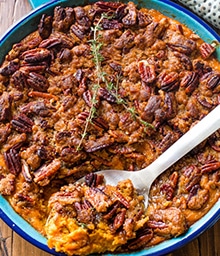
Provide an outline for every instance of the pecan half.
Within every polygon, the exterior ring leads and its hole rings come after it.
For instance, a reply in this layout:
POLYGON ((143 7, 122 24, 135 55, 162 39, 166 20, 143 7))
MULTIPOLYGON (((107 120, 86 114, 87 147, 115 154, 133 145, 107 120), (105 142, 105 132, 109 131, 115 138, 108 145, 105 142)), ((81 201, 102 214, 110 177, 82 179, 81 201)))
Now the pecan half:
POLYGON ((134 41, 135 35, 131 30, 127 30, 115 41, 115 45, 114 43, 116 49, 120 49, 124 52, 126 52, 134 46, 135 42, 134 41))
POLYGON ((95 97, 97 98, 93 99, 93 96, 90 90, 86 90, 83 94, 83 98, 86 103, 89 107, 93 107, 92 106, 96 108, 98 108, 100 103, 99 98, 100 97, 95 97), (92 102, 93 101, 95 102, 92 102))
POLYGON ((129 209, 130 205, 129 201, 120 193, 121 192, 116 191, 114 192, 114 196, 116 196, 117 200, 125 207, 128 209, 129 209))
POLYGON ((70 7, 66 7, 66 8, 60 6, 56 6, 54 10, 53 27, 55 30, 63 32, 67 31, 69 28, 73 23, 75 19, 74 14, 74 9, 70 7))
POLYGON ((55 173, 60 169, 61 165, 61 161, 57 159, 54 159, 51 163, 47 164, 45 164, 42 166, 37 170, 34 173, 35 179, 34 177, 34 182, 38 183, 41 186, 47 186, 45 185, 49 184, 50 180, 55 173))
POLYGON ((73 24, 71 27, 71 30, 75 35, 77 37, 81 40, 85 37, 87 32, 84 28, 84 27, 77 24, 73 24))
POLYGON ((199 46, 200 53, 203 59, 206 59, 210 57, 215 51, 215 47, 208 43, 204 43, 206 42, 202 43, 200 47, 199 46))
POLYGON ((110 135, 107 135, 107 134, 100 138, 97 138, 96 141, 92 141, 92 140, 85 142, 85 151, 89 153, 94 152, 98 150, 106 148, 110 146, 114 143, 114 139, 109 136, 110 135))
POLYGON ((126 210, 124 207, 123 209, 120 209, 122 210, 118 213, 117 214, 114 219, 112 227, 113 230, 116 231, 123 225, 125 220, 126 210))
POLYGON ((155 81, 156 77, 156 74, 155 69, 156 71, 155 65, 151 64, 150 64, 145 60, 143 60, 138 62, 138 71, 141 77, 142 81, 148 85, 149 84, 150 84, 155 81))
POLYGON ((45 60, 46 60, 51 57, 51 54, 49 50, 44 48, 36 48, 34 49, 28 50, 24 52, 21 56, 24 60, 25 61, 28 63, 36 63, 41 62, 45 60))
POLYGON ((43 75, 33 72, 32 72, 28 74, 27 81, 28 85, 32 87, 34 90, 42 92, 46 92, 49 86, 48 80, 43 75))
POLYGON ((20 63, 19 65, 19 60, 16 59, 16 60, 11 61, 6 65, 0 69, 0 74, 4 76, 8 76, 13 74, 13 73, 19 69, 20 63))
POLYGON ((25 114, 34 114, 38 116, 45 117, 51 116, 51 112, 52 108, 46 105, 47 104, 43 101, 33 101, 21 107, 21 112, 25 114))
POLYGON ((196 89, 199 84, 199 76, 197 72, 191 71, 193 72, 186 72, 186 73, 183 77, 180 83, 180 86, 187 88, 185 90, 187 94, 190 94, 196 89))
POLYGON ((173 33, 172 36, 167 44, 171 49, 178 52, 183 53, 187 55, 191 54, 196 48, 196 43, 192 39, 188 39, 182 35, 181 34, 173 33))
POLYGON ((197 100, 202 106, 207 108, 210 109, 213 107, 213 104, 206 99, 205 97, 201 96, 198 95, 197 98, 197 100))
POLYGON ((212 71, 212 68, 210 66, 204 65, 206 64, 198 60, 197 60, 195 61, 194 61, 193 65, 193 69, 198 73, 200 77, 206 73, 208 73, 212 71))
POLYGON ((127 12, 126 16, 122 19, 122 23, 123 23, 125 27, 128 27, 136 25, 137 21, 137 11, 135 6, 134 3, 130 2, 129 2, 126 7, 125 12, 127 11, 127 12))
POLYGON ((12 75, 11 80, 11 81, 17 89, 21 91, 26 87, 27 83, 25 73, 19 70, 18 70, 12 75))
POLYGON ((70 62, 72 59, 72 54, 71 50, 67 48, 63 48, 63 50, 62 48, 59 54, 58 53, 58 58, 59 58, 61 63, 70 62))
POLYGON ((102 24, 101 24, 103 29, 105 30, 112 29, 119 29, 119 30, 123 28, 123 24, 121 23, 117 20, 103 19, 102 24))
POLYGON ((60 42, 62 42, 60 38, 57 38, 56 37, 52 38, 46 39, 41 42, 39 46, 41 48, 45 48, 49 49, 58 45, 62 43, 60 42))
POLYGON ((141 117, 142 117, 142 119, 150 123, 152 123, 155 117, 155 113, 160 109, 161 101, 161 100, 160 96, 156 95, 152 95, 149 99, 143 113, 141 117))
POLYGON ((21 161, 22 165, 22 173, 24 177, 27 182, 32 182, 32 178, 29 165, 22 159, 21 161))
POLYGON ((186 70, 192 70, 193 66, 192 62, 190 58, 190 57, 183 53, 177 52, 172 53, 174 54, 174 56, 178 58, 183 66, 186 70))
POLYGON ((100 98, 104 99, 105 100, 110 103, 116 103, 117 101, 116 97, 109 91, 105 88, 100 88, 99 90, 99 94, 100 98))
POLYGON ((87 14, 83 7, 79 6, 74 8, 76 22, 86 30, 90 29, 91 25, 91 22, 88 16, 87 15, 87 14))
POLYGON ((18 152, 15 148, 12 148, 10 149, 6 152, 4 153, 4 157, 6 165, 11 173, 15 175, 18 175, 16 174, 20 173, 21 169, 21 161, 20 156, 18 152))
POLYGON ((219 85, 220 83, 220 73, 214 72, 216 71, 213 71, 209 72, 205 74, 201 77, 201 82, 206 84, 207 88, 209 89, 213 89, 219 85))
POLYGON ((149 15, 148 15, 145 13, 139 10, 137 14, 137 18, 139 26, 141 27, 145 27, 151 23, 152 21, 152 17, 149 15))
POLYGON ((186 177, 185 180, 185 187, 186 191, 190 192, 192 188, 196 185, 198 185, 201 179, 201 175, 200 171, 198 167, 194 165, 189 165, 191 166, 186 167, 183 173, 183 175, 182 179, 184 179, 184 175, 186 177))
POLYGON ((129 241, 127 247, 131 250, 136 250, 142 248, 152 239, 154 234, 152 230, 153 229, 147 228, 142 228, 137 231, 136 238, 129 241))
POLYGON ((161 184, 163 185, 160 188, 162 192, 166 195, 167 200, 172 200, 172 199, 174 196, 175 189, 177 185, 178 179, 178 172, 174 172, 170 175, 168 183, 161 184))
POLYGON ((95 3, 94 6, 95 10, 99 13, 104 12, 108 12, 112 10, 115 11, 122 5, 125 7, 127 6, 118 2, 109 2, 99 1, 95 3))
POLYGON ((165 183, 167 184, 163 184, 160 188, 161 192, 164 194, 165 194, 167 200, 172 200, 172 199, 174 195, 174 189, 171 184, 165 183))
POLYGON ((7 92, 3 92, 3 93, 0 97, 0 121, 3 121, 10 120, 11 114, 11 101, 12 101, 11 97, 7 92))
POLYGON ((109 127, 105 120, 101 117, 96 117, 98 118, 94 118, 92 119, 93 125, 97 126, 102 129, 107 130, 108 130, 109 127))
POLYGON ((220 162, 215 160, 212 161, 205 164, 201 167, 201 172, 204 173, 210 173, 219 169, 220 169, 220 162))
MULTIPOLYGON (((113 218, 113 217, 117 212, 117 211, 119 208, 121 204, 119 201, 117 201, 109 208, 107 213, 103 215, 103 218, 109 220, 113 218)), ((103 177, 104 179, 104 176, 103 177)))
POLYGON ((45 39, 49 37, 52 31, 52 16, 49 16, 45 14, 43 14, 40 20, 40 22, 38 26, 38 30, 39 34, 43 40, 44 39, 45 39))
POLYGON ((104 176, 102 175, 98 175, 94 173, 89 173, 91 174, 87 174, 85 177, 85 181, 87 186, 92 187, 97 187, 97 186, 102 184, 104 180, 104 176))
POLYGON ((178 89, 179 85, 179 77, 178 73, 173 71, 174 72, 167 73, 165 72, 161 74, 158 80, 159 85, 163 91, 169 92, 174 90, 178 89))
POLYGON ((34 123, 33 121, 24 114, 21 114, 16 117, 12 119, 11 123, 13 128, 17 131, 23 133, 31 133, 32 131, 32 127, 34 123))
POLYGON ((70 49, 74 46, 75 42, 72 38, 65 34, 66 33, 55 32, 53 35, 54 40, 57 39, 57 40, 61 40, 61 45, 59 45, 63 48, 67 48, 70 49))
POLYGON ((164 107, 165 113, 166 111, 165 117, 167 120, 175 117, 177 112, 177 104, 175 94, 172 92, 168 92, 170 93, 165 93, 164 103, 164 107))
POLYGON ((85 121, 86 123, 86 121, 89 116, 89 112, 85 111, 83 112, 82 112, 77 116, 77 120, 80 125, 84 123, 85 121))

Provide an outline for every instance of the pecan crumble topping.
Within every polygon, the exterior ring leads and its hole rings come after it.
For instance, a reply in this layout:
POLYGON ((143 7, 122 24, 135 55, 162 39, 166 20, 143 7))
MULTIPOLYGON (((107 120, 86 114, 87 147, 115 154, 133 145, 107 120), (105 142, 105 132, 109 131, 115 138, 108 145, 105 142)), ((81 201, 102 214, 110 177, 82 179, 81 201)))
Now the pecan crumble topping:
POLYGON ((105 184, 102 176, 95 175, 95 171, 103 169, 114 169, 135 171, 146 167, 195 124, 220 103, 220 64, 214 55, 215 46, 204 41, 182 24, 154 10, 138 9, 133 2, 125 3, 99 2, 90 5, 74 7, 55 7, 53 15, 43 14, 39 22, 38 29, 12 47, 0 69, 0 192, 10 203, 15 210, 36 229, 48 238, 48 246, 68 255, 84 255, 93 253, 118 252, 130 252, 155 245, 167 239, 181 235, 194 223, 208 212, 219 199, 220 193, 220 131, 216 132, 158 178, 154 183, 151 189, 148 209, 144 209, 143 197, 139 195, 129 180, 122 182, 115 187, 105 184), (79 178, 86 175, 86 184, 80 185, 75 183, 79 178))

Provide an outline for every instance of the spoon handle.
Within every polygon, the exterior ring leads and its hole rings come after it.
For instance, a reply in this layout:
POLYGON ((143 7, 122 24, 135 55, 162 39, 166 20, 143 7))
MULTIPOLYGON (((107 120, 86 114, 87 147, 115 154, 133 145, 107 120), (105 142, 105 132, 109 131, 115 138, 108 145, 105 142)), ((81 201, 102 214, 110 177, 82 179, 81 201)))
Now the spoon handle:
POLYGON ((171 146, 152 163, 141 171, 149 181, 150 178, 152 182, 163 172, 185 155, 196 146, 203 141, 218 129, 220 128, 220 105, 219 105, 214 109, 206 116, 181 137, 171 146))

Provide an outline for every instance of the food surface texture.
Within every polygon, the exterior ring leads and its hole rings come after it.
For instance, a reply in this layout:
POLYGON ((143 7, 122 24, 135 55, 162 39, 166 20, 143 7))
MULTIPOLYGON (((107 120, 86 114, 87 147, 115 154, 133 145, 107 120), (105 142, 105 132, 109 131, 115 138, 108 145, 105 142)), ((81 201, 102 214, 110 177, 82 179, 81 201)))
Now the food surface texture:
POLYGON ((154 182, 150 192, 149 205, 145 210, 143 196, 138 194, 130 180, 125 180, 114 187, 104 183, 104 177, 94 173, 99 170, 110 169, 137 171, 149 165, 171 145, 220 103, 220 64, 215 55, 217 43, 204 41, 186 26, 156 10, 137 7, 133 2, 124 3, 116 2, 97 2, 85 6, 55 7, 52 15, 43 14, 39 21, 38 29, 19 42, 15 43, 2 64, 0 70, 0 192, 9 202, 15 211, 48 239, 48 246, 68 255, 87 255, 92 253, 119 252, 130 252, 150 247, 182 234, 194 223, 207 213, 220 198, 220 131, 217 131, 170 168, 154 182), (86 181, 83 185, 74 182, 86 175, 86 181))

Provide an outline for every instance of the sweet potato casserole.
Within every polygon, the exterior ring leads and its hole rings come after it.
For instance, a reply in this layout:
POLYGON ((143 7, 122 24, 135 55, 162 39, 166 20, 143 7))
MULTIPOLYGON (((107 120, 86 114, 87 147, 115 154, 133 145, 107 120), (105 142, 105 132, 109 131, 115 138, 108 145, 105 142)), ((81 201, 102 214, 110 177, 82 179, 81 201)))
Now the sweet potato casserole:
POLYGON ((149 206, 145 210, 143 196, 138 195, 130 180, 125 180, 114 187, 104 183, 104 177, 97 175, 95 171, 103 169, 114 169, 135 171, 144 168, 152 162, 182 135, 220 103, 220 65, 215 56, 216 44, 204 41, 187 27, 155 10, 139 9, 132 3, 97 2, 86 6, 70 7, 57 6, 52 15, 45 14, 41 17, 37 30, 12 47, 0 69, 0 192, 21 216, 48 239, 48 246, 68 255, 86 255, 91 253, 120 252, 138 250, 155 245, 167 239, 181 235, 194 223, 204 215, 218 201, 220 193, 220 132, 216 132, 174 165, 156 180, 151 188, 149 206), (76 184, 76 180, 86 175, 86 184, 76 184))

